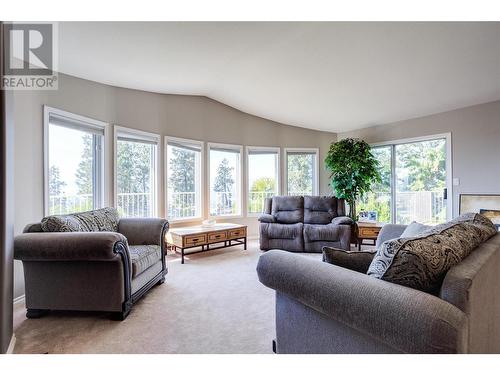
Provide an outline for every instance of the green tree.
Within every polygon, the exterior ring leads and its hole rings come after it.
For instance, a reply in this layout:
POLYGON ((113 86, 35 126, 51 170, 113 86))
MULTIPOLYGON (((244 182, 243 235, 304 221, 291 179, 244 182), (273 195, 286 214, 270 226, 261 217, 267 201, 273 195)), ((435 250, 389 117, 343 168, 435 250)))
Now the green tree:
POLYGON ((49 170, 49 195, 52 196, 58 196, 62 194, 63 194, 63 189, 66 185, 66 183, 60 179, 60 172, 59 168, 53 165, 52 165, 49 170))
POLYGON ((288 193, 299 195, 308 194, 312 194, 313 190, 313 165, 311 155, 305 154, 289 154, 287 162, 287 167, 288 193))
POLYGON ((78 188, 78 194, 82 195, 85 194, 92 194, 93 190, 92 187, 93 151, 92 153, 93 141, 93 136, 90 134, 84 134, 82 138, 84 146, 81 156, 81 160, 79 164, 78 168, 75 174, 76 176, 76 184, 78 188))
POLYGON ((331 144, 325 162, 326 167, 331 173, 331 186, 337 197, 345 199, 349 205, 349 215, 353 220, 357 220, 356 205, 356 201, 371 189, 373 183, 382 181, 378 168, 378 161, 371 152, 371 148, 365 141, 358 139, 347 138, 331 144))
POLYGON ((214 181, 214 186, 213 190, 216 192, 227 193, 225 194, 221 194, 221 200, 219 203, 222 209, 232 211, 232 198, 229 193, 231 193, 235 181, 232 176, 234 168, 229 166, 229 162, 225 157, 219 165, 217 170, 217 174, 214 181))
POLYGON ((275 180, 274 178, 266 177, 261 177, 253 182, 250 191, 254 192, 274 192, 275 190, 275 180))
POLYGON ((172 157, 170 160, 170 165, 171 173, 169 177, 169 187, 176 192, 195 192, 195 153, 174 147, 172 149, 172 157))

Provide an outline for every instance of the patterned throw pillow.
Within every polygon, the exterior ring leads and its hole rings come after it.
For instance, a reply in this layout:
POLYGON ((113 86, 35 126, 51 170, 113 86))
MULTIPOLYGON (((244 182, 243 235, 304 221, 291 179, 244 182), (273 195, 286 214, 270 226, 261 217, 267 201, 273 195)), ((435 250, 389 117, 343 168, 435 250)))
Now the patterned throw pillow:
POLYGON ((91 232, 106 231, 117 232, 119 217, 117 210, 111 207, 78 213, 65 215, 59 215, 49 216, 42 219, 41 224, 42 230, 45 232, 91 232))
POLYGON ((415 237, 407 238, 400 238, 384 242, 378 250, 366 274, 380 279, 431 293, 437 293, 448 270, 469 255, 474 249, 498 232, 492 221, 481 215, 473 213, 467 213, 449 222, 434 227, 415 237))

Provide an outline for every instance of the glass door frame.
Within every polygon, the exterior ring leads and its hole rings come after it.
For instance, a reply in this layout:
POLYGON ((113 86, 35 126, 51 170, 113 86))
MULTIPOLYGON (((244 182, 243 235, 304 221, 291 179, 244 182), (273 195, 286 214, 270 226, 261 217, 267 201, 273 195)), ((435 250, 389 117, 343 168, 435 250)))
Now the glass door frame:
POLYGON ((447 192, 446 207, 446 220, 450 220, 453 216, 453 195, 452 156, 452 133, 443 133, 426 136, 394 140, 374 143, 370 143, 371 148, 382 147, 391 147, 391 223, 396 224, 396 174, 396 146, 412 143, 442 139, 446 140, 446 188, 447 192))

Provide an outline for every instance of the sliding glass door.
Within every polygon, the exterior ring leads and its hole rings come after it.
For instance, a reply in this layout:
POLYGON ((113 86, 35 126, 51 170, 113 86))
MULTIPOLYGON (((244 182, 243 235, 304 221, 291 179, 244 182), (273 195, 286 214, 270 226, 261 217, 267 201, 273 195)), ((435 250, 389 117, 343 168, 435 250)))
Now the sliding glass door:
POLYGON ((366 195, 359 203, 359 211, 376 211, 379 222, 405 224, 415 221, 428 224, 436 224, 446 221, 449 216, 450 209, 447 191, 450 178, 447 174, 450 169, 448 165, 450 156, 448 152, 449 137, 444 136, 430 139, 411 141, 375 146, 372 151, 379 162, 379 168, 382 178, 381 183, 374 184, 371 192, 366 195))

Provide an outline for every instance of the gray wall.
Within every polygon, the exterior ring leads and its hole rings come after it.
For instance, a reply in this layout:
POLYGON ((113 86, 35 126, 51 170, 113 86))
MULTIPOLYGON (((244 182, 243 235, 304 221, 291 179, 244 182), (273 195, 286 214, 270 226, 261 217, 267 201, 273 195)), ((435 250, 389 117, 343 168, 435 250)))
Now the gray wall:
MULTIPOLYGON (((20 233, 25 225, 30 222, 39 221, 43 215, 43 104, 90 117, 110 123, 165 135, 208 141, 256 146, 305 147, 320 148, 320 193, 329 195, 328 176, 321 165, 330 143, 336 140, 336 134, 315 131, 281 124, 247 114, 205 97, 193 96, 165 95, 114 87, 60 74, 58 91, 16 91, 14 96, 16 126, 15 143, 15 179, 16 201, 15 233, 20 233)), ((24 292, 22 269, 21 263, 15 262, 14 296, 21 296, 24 292)), ((231 221, 249 224, 249 235, 257 235, 257 218, 230 219, 231 221)), ((160 212, 164 215, 164 190, 162 185, 159 195, 160 212)), ((164 182, 163 169, 163 157, 160 159, 160 179, 164 182)), ((111 192, 108 200, 112 202, 111 192)))
POLYGON ((500 193, 500 101, 497 101, 419 118, 338 134, 339 140, 348 137, 361 138, 370 143, 374 143, 450 132, 452 139, 452 160, 453 178, 460 178, 460 186, 453 186, 453 212, 454 216, 458 214, 458 199, 460 193, 500 193))

